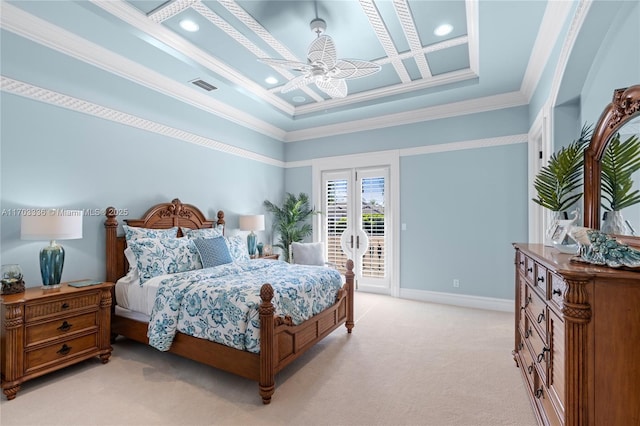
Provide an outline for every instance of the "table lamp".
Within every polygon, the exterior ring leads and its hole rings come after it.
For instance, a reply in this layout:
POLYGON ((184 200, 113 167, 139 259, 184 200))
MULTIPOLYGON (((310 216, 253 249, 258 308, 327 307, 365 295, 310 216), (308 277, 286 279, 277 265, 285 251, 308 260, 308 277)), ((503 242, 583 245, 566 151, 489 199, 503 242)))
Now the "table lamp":
POLYGON ((65 254, 63 247, 56 243, 56 240, 77 239, 82 238, 82 228, 83 210, 63 210, 55 211, 51 210, 40 216, 22 216, 21 223, 21 239, 26 240, 50 240, 50 244, 42 249, 39 256, 43 288, 49 289, 59 287, 61 279, 64 262, 65 254))
POLYGON ((253 231, 260 231, 265 229, 265 224, 264 215, 250 215, 246 216, 240 216, 239 221, 239 226, 242 231, 251 231, 247 238, 247 244, 249 255, 251 256, 255 255, 257 247, 256 235, 253 231))

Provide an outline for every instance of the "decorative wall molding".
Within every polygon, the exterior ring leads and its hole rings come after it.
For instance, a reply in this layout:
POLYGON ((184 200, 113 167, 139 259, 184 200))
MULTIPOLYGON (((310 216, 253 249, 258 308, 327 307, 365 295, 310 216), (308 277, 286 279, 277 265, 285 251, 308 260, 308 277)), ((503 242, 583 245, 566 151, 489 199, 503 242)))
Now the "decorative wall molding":
MULTIPOLYGON (((2 28, 32 41, 99 68, 103 70, 208 112, 240 125, 277 139, 282 139, 285 134, 283 130, 228 105, 212 97, 186 85, 181 86, 176 85, 174 81, 152 70, 63 29, 25 12, 18 8, 7 3, 3 2, 0 20, 2 28)), ((148 20, 149 24, 158 25, 152 22, 148 20)))
POLYGON ((401 288, 400 291, 400 298, 415 300, 434 303, 464 307, 513 313, 514 311, 514 300, 493 298, 479 296, 439 292, 401 288))
POLYGON ((1 76, 0 85, 2 91, 8 93, 20 96, 96 117, 161 135, 244 158, 279 167, 284 167, 286 163, 250 151, 239 148, 205 137, 148 120, 126 113, 112 109, 93 103, 35 86, 3 76, 1 76))
POLYGON ((410 148, 400 149, 400 156, 409 156, 430 154, 455 151, 471 149, 475 149, 492 147, 525 143, 528 141, 528 134, 516 134, 518 135, 513 135, 473 140, 439 144, 410 148))
POLYGON ((370 130, 416 123, 471 114, 527 105, 527 101, 519 91, 509 93, 430 107, 399 113, 359 120, 334 125, 330 125, 288 132, 285 141, 289 142, 313 139, 370 130))

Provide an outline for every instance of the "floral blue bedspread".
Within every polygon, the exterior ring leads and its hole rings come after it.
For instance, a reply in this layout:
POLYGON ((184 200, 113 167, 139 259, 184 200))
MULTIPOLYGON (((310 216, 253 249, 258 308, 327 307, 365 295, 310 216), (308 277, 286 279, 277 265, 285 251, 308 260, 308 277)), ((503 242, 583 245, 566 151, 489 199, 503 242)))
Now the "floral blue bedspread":
POLYGON ((271 284, 274 290, 273 302, 277 316, 290 316, 294 324, 298 324, 315 315, 334 304, 338 291, 342 285, 342 277, 337 270, 326 267, 295 265, 280 261, 258 259, 249 261, 231 263, 215 267, 174 274, 160 283, 149 323, 148 334, 150 345, 162 351, 168 351, 177 331, 196 337, 210 340, 238 349, 258 353, 260 349, 259 312, 261 286, 266 283, 271 284))

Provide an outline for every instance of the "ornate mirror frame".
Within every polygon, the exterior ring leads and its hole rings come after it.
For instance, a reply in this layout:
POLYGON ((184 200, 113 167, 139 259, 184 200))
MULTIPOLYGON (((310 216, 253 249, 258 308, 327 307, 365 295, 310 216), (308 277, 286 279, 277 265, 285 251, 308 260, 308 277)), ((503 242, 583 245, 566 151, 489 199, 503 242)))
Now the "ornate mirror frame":
MULTIPOLYGON (((594 129, 589 147, 585 150, 584 169, 584 226, 595 229, 600 229, 601 181, 601 160, 610 139, 624 124, 640 114, 640 85, 635 85, 627 88, 614 90, 613 101, 606 106, 594 129)), ((633 240, 635 245, 640 242, 640 237, 624 237, 625 240, 633 240)))

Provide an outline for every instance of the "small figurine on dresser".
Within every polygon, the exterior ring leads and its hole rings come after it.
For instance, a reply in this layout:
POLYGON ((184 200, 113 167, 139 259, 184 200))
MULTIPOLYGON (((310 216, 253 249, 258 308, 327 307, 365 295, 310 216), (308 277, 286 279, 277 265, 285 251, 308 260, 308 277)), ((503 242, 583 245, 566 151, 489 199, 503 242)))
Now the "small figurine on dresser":
POLYGON ((23 274, 20 265, 16 264, 6 264, 2 265, 0 282, 1 282, 1 292, 6 295, 11 294, 20 293, 25 291, 25 284, 23 280, 23 274))
POLYGON ((615 268, 623 267, 632 268, 640 268, 640 251, 620 242, 614 237, 598 230, 582 227, 574 227, 572 233, 574 237, 580 245, 579 255, 571 260, 599 265, 604 265, 615 268))

